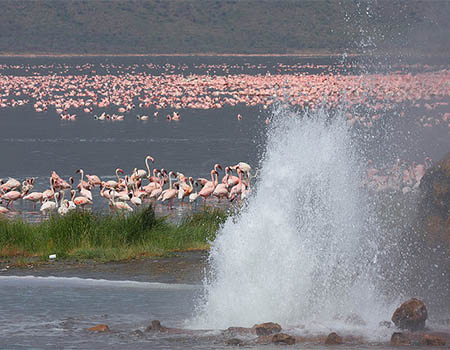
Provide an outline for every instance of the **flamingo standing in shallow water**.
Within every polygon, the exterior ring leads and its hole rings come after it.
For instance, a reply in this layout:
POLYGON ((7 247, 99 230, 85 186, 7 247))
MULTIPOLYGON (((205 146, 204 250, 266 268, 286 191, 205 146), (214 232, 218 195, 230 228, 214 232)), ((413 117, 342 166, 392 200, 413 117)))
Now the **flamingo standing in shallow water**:
POLYGON ((177 189, 172 188, 172 176, 176 176, 176 173, 175 173, 171 171, 168 175, 169 179, 169 189, 164 190, 158 198, 158 200, 160 200, 163 202, 167 200, 168 202, 168 209, 171 209, 174 201, 177 195, 177 189))
POLYGON ((28 200, 33 202, 33 208, 35 211, 36 207, 36 204, 38 201, 42 203, 43 197, 43 193, 41 192, 33 192, 23 197, 24 200, 28 200))
POLYGON ((205 204, 207 199, 213 192, 217 184, 216 180, 214 176, 215 175, 219 176, 218 175, 218 172, 215 170, 211 170, 211 181, 206 183, 199 193, 199 196, 203 197, 204 201, 205 204))

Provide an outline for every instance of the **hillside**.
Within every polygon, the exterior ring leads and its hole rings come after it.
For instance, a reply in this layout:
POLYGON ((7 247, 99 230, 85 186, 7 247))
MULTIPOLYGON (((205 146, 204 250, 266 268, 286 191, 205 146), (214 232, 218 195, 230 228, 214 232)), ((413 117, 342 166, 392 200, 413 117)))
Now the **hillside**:
POLYGON ((444 53, 449 51, 450 43, 450 1, 380 1, 374 2, 350 1, 224 0, 205 1, 173 0, 131 0, 127 1, 101 0, 2 0, 0 15, 0 53, 176 53, 292 53, 307 50, 341 51, 346 48, 353 51, 376 47, 382 49, 400 48, 420 51, 444 53))

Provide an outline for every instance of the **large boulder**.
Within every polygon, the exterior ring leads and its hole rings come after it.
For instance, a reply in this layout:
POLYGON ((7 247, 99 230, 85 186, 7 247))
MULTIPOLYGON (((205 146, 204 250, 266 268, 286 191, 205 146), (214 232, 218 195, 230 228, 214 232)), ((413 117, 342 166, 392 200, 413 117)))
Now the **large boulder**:
POLYGON ((442 337, 435 335, 424 334, 423 338, 422 339, 422 344, 432 346, 444 346, 446 345, 446 341, 442 337))
POLYGON ((396 346, 411 345, 411 340, 406 334, 399 332, 395 332, 397 333, 393 333, 391 339, 391 344, 392 346, 396 346))
POLYGON ((162 326, 160 321, 158 320, 153 320, 151 324, 146 328, 146 332, 162 332, 166 330, 166 329, 167 328, 162 326))
POLYGON ((403 303, 400 307, 396 309, 392 317, 392 320, 397 327, 401 329, 407 329, 411 331, 415 331, 424 329, 426 320, 428 315, 426 307, 423 301, 413 298, 403 303))
POLYGON ((271 322, 265 322, 267 323, 257 324, 252 327, 255 331, 257 335, 262 336, 278 333, 281 331, 281 327, 279 324, 271 322))
POLYGON ((446 156, 432 167, 428 169, 421 180, 420 185, 421 198, 419 206, 419 217, 422 228, 426 236, 427 242, 431 244, 439 244, 444 242, 450 245, 450 152, 446 156))
POLYGON ((325 342, 326 345, 336 345, 343 344, 344 342, 343 338, 336 333, 334 332, 333 332, 329 334, 326 339, 325 342))
POLYGON ((296 340, 294 337, 284 333, 279 333, 272 336, 272 343, 279 344, 291 345, 295 344, 296 340))

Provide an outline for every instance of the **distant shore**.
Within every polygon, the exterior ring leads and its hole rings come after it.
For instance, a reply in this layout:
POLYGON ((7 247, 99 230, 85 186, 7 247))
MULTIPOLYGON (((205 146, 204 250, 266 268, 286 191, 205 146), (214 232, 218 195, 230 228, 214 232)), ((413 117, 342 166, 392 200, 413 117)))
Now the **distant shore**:
POLYGON ((85 53, 81 54, 73 53, 0 53, 0 57, 12 57, 29 58, 52 57, 58 58, 62 57, 337 57, 345 55, 345 56, 354 57, 360 56, 363 54, 355 53, 347 53, 343 52, 339 53, 326 51, 311 52, 305 51, 306 52, 290 53, 251 53, 247 54, 241 53, 140 53, 142 54, 134 53, 121 53, 117 54, 99 53, 85 53))
POLYGON ((114 54, 110 53, 26 53, 0 52, 0 58, 50 58, 105 57, 291 57, 310 58, 333 57, 352 57, 375 56, 391 56, 396 57, 400 56, 421 57, 448 57, 448 52, 443 52, 439 53, 433 52, 397 51, 378 51, 362 53, 360 52, 336 52, 324 50, 310 51, 306 51, 287 53, 216 53, 212 52, 196 53, 118 53, 114 54))

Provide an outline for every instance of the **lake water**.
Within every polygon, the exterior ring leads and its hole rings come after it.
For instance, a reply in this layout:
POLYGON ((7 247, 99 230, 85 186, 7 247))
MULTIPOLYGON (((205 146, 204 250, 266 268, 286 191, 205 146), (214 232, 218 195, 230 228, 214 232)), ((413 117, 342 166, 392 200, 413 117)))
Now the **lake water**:
MULTIPOLYGON (((53 108, 41 113, 36 112, 33 102, 14 108, 0 108, 0 178, 14 177, 21 179, 32 176, 36 178, 35 190, 45 190, 52 169, 62 177, 76 176, 75 170, 81 168, 106 180, 114 179, 114 171, 118 166, 130 174, 134 167, 145 169, 144 158, 149 154, 155 157, 155 167, 184 172, 186 176, 207 177, 214 164, 231 165, 243 160, 256 168, 262 157, 267 127, 265 122, 272 110, 261 105, 251 106, 242 104, 207 110, 186 108, 179 110, 181 121, 169 122, 164 118, 173 108, 161 109, 159 118, 153 118, 154 107, 147 110, 138 108, 126 114, 123 122, 96 121, 91 114, 78 113, 76 121, 61 120, 53 108), (137 121, 136 114, 150 114, 149 121, 137 121), (242 121, 235 118, 239 113, 243 116, 242 121)), ((197 336, 190 335, 138 334, 135 330, 143 331, 152 319, 160 319, 164 325, 182 328, 194 312, 195 298, 201 290, 200 280, 158 284, 162 280, 119 282, 110 276, 98 281, 102 276, 97 274, 94 281, 76 274, 67 279, 62 272, 58 278, 0 276, 0 347, 7 349, 112 348, 143 349, 226 348, 224 337, 215 331, 197 336), (113 331, 107 334, 91 334, 85 329, 99 323, 107 323, 113 331)), ((249 76, 285 75, 286 80, 296 76, 329 75, 343 79, 347 76, 361 73, 366 68, 351 61, 342 66, 340 58, 240 57, 112 58, 84 58, 0 59, 0 77, 64 76, 102 74, 135 75, 141 72, 153 77, 164 77, 171 74, 232 77, 241 74, 249 76)), ((392 165, 398 157, 406 162, 422 162, 427 155, 436 161, 450 150, 449 128, 443 116, 449 112, 450 86, 448 81, 441 84, 439 94, 425 100, 409 100, 406 95, 401 102, 396 102, 394 92, 388 91, 379 96, 390 108, 379 113, 384 116, 369 129, 355 124, 353 135, 360 152, 367 159, 373 159, 379 167, 392 165), (406 117, 398 118, 400 112, 405 112, 406 117)), ((448 74, 449 63, 431 59, 424 62, 414 61, 391 65, 370 67, 386 75, 410 72, 414 75, 424 73, 448 74)), ((29 214, 32 210, 31 203, 16 203, 18 214, 27 218, 40 219, 39 214, 29 214)), ((192 210, 190 206, 177 205, 172 215, 181 217, 192 210)), ((390 330, 371 346, 383 349, 391 334, 390 330)), ((95 191, 94 209, 104 209, 106 204, 95 191)), ((13 93, 2 86, 2 97, 10 101, 13 93)), ((322 348, 316 344, 297 344, 296 348, 322 348)), ((162 204, 155 209, 162 214, 168 213, 162 204)), ((113 114, 116 107, 105 110, 113 114)), ((66 86, 64 91, 70 93, 71 88, 66 86)), ((364 114, 361 110, 351 113, 364 114)))
MULTIPOLYGON (((30 97, 30 102, 22 106, 0 108, 0 147, 1 153, 0 178, 14 177, 22 181, 26 177, 36 177, 35 191, 42 191, 49 187, 49 176, 54 169, 66 181, 70 175, 79 181, 75 170, 81 168, 88 174, 97 174, 104 180, 115 179, 114 170, 119 167, 129 174, 134 168, 145 169, 144 159, 149 153, 157 160, 153 166, 181 172, 188 176, 207 177, 214 164, 231 165, 243 160, 256 168, 261 157, 267 126, 264 121, 271 115, 271 108, 265 108, 261 105, 251 106, 241 103, 234 106, 226 105, 222 108, 209 110, 187 108, 179 110, 181 121, 168 122, 165 117, 173 108, 160 109, 158 118, 153 117, 154 107, 140 109, 135 97, 136 108, 125 114, 125 119, 120 122, 94 120, 93 114, 85 114, 80 109, 68 111, 77 113, 77 121, 60 120, 54 108, 38 114, 33 107, 34 98, 30 97), (147 114, 151 117, 146 121, 136 120, 136 114, 147 114), (239 113, 244 117, 239 121, 236 117, 239 113)), ((247 76, 264 76, 277 74, 286 78, 308 76, 343 76, 354 75, 368 69, 384 72, 388 76, 392 73, 446 72, 450 66, 439 59, 416 61, 361 65, 357 59, 324 58, 272 57, 89 57, 85 58, 0 58, 0 74, 7 78, 38 77, 51 81, 52 77, 93 76, 116 75, 124 79, 142 74, 150 78, 170 76, 235 77, 243 73, 247 76)), ((446 123, 425 128, 419 120, 423 114, 436 119, 449 110, 450 90, 447 83, 435 100, 419 101, 421 106, 415 107, 407 100, 401 103, 389 102, 390 111, 382 112, 383 118, 372 128, 355 128, 357 137, 362 142, 366 157, 387 163, 399 158, 408 162, 422 162, 426 155, 437 161, 450 148, 449 128, 446 123), (429 111, 423 105, 436 101, 445 103, 429 111), (396 118, 400 110, 406 113, 407 118, 396 118)), ((0 89, 5 100, 29 97, 30 90, 22 91, 19 97, 4 84, 0 89)), ((105 208, 107 203, 94 191, 94 209, 105 208)), ((32 213, 32 203, 17 203, 18 212, 32 213)), ((114 108, 96 109, 94 113, 118 111, 114 108)), ((179 217, 186 213, 186 207, 177 206, 179 217)), ((62 92, 71 93, 72 86, 62 86, 62 92)), ((156 210, 166 213, 163 206, 156 210)))

